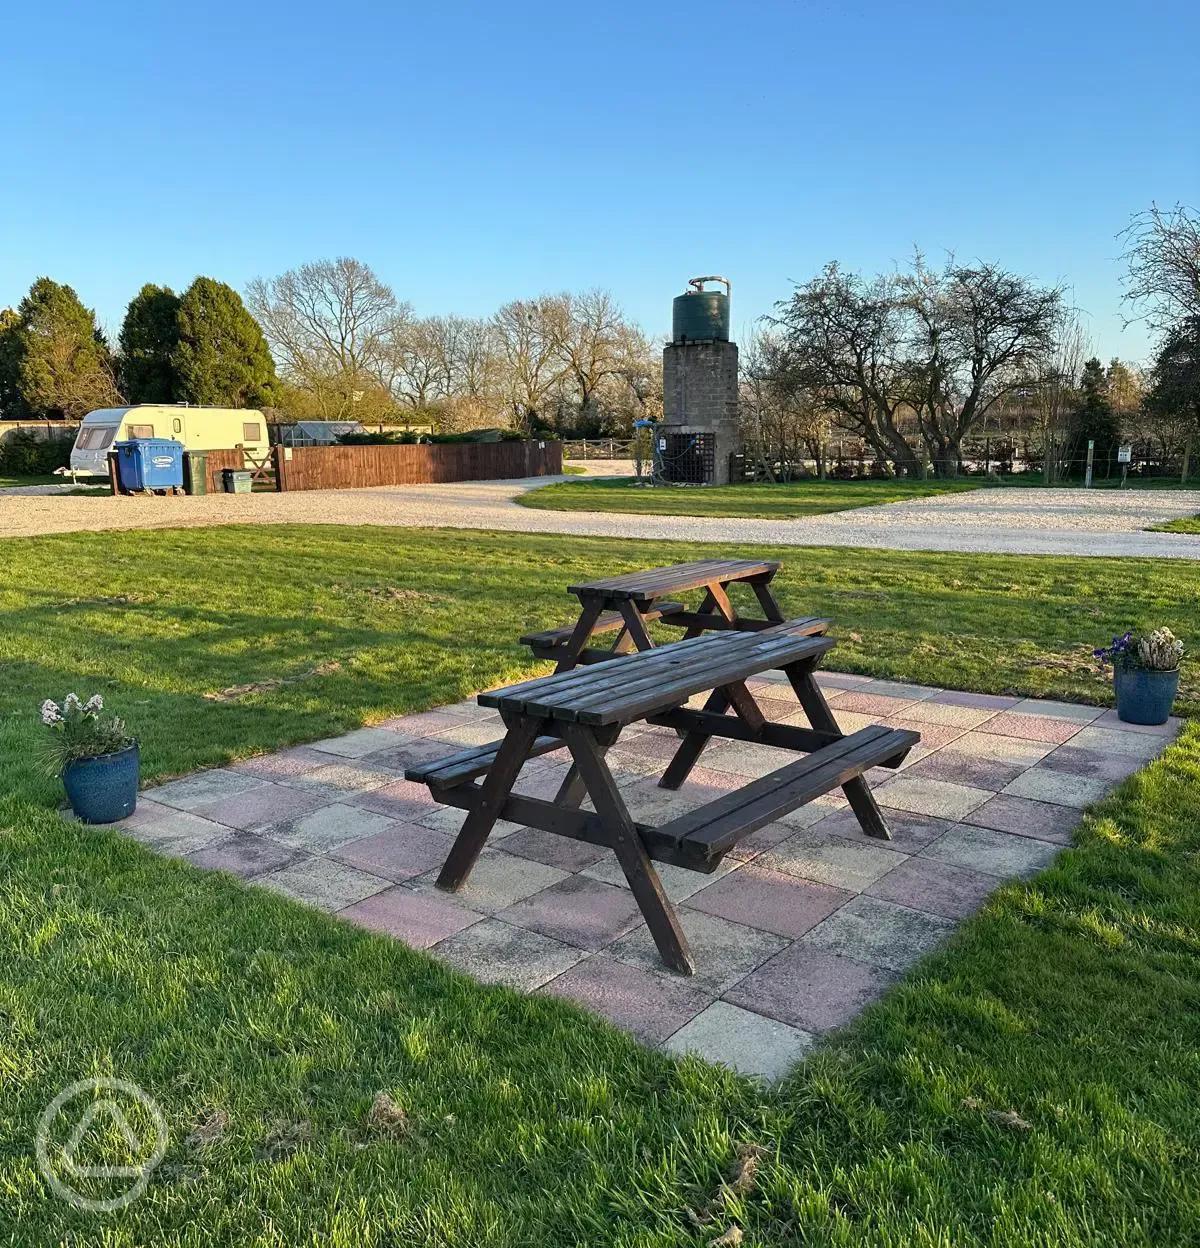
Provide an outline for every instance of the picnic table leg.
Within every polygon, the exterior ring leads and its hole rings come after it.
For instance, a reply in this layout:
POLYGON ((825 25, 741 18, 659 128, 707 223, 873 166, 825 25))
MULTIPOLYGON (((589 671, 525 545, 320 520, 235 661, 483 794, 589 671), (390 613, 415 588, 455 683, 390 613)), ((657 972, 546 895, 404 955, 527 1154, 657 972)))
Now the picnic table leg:
POLYGON ((770 581, 774 574, 770 573, 765 579, 756 579, 750 582, 753 591, 764 613, 765 618, 774 623, 783 622, 785 617, 775 598, 770 586, 770 581))
POLYGON ((589 642, 595 625, 603 611, 603 602, 599 599, 589 599, 584 604, 578 621, 566 645, 565 650, 556 667, 556 673, 571 670, 576 666, 580 655, 589 642))
POLYGON ((572 725, 564 729, 564 737, 582 776, 597 812, 612 837, 612 846, 661 956, 671 968, 685 975, 694 974, 694 963, 686 937, 613 778, 604 760, 601 748, 590 732, 581 726, 572 725))
MULTIPOLYGON (((814 729, 842 734, 834 716, 814 678, 812 661, 799 665, 793 665, 784 669, 801 705, 814 729)), ((857 776, 843 785, 843 791, 864 832, 874 838, 891 840, 891 833, 864 776, 857 776)))
MULTIPOLYGON (((709 713, 723 714, 732 706, 737 716, 754 731, 761 729, 767 720, 743 682, 736 682, 721 687, 713 691, 702 710, 709 713)), ((686 780, 701 753, 711 738, 711 734, 694 730, 682 734, 683 739, 657 786, 666 789, 677 790, 686 780)))
POLYGON ((539 720, 522 716, 511 723, 494 761, 484 778, 478 800, 468 813, 437 880, 438 887, 453 892, 462 887, 475 863, 508 797, 537 736, 539 720))

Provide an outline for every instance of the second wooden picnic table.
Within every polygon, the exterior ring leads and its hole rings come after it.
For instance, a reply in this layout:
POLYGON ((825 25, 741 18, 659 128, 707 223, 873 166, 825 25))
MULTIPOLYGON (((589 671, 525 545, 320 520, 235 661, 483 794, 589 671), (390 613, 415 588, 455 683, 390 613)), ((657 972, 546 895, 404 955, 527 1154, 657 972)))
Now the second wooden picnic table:
POLYGON ((783 622, 784 617, 770 586, 781 565, 778 561, 718 559, 660 567, 572 585, 567 590, 580 600, 581 610, 576 624, 524 635, 520 643, 529 646, 536 657, 556 661, 556 671, 567 671, 579 664, 603 661, 625 652, 654 648, 646 625, 656 620, 683 629, 685 639, 712 630, 756 631, 783 622), (762 609, 762 617, 741 615, 730 601, 728 590, 732 584, 748 584, 762 609), (703 589, 704 596, 697 610, 690 610, 670 596, 703 589), (607 650, 589 645, 594 636, 617 630, 614 646, 607 650))

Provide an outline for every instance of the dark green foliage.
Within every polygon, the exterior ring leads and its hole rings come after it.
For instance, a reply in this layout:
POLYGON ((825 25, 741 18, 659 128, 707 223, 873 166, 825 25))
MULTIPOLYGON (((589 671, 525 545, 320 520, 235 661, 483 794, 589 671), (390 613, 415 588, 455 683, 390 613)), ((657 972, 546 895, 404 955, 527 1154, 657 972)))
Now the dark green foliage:
POLYGON ((48 439, 39 437, 29 430, 19 429, 0 440, 0 475, 10 477, 44 476, 52 473, 56 468, 68 466, 70 453, 74 443, 73 431, 65 436, 57 433, 48 439))
POLYGON ((170 403, 175 401, 177 385, 175 373, 174 356, 179 346, 179 315, 180 300, 171 289, 146 283, 129 304, 120 333, 120 375, 125 395, 130 403, 170 403))
POLYGON ((1168 335, 1156 358, 1152 375, 1152 387, 1146 399, 1146 406, 1157 414, 1180 419, 1200 433, 1200 318, 1190 318, 1179 323, 1168 335))
POLYGON ((1076 451, 1073 458, 1079 472, 1083 472, 1089 439, 1094 441, 1094 461, 1097 473, 1103 472, 1106 465, 1115 460, 1115 452, 1120 440, 1119 422, 1110 399, 1104 369, 1099 360, 1093 357, 1085 363, 1081 379, 1079 401, 1074 414, 1074 428, 1076 440, 1076 451))
POLYGON ((180 299, 178 311, 178 342, 173 357, 177 389, 174 398, 188 403, 232 407, 271 407, 278 387, 273 359, 259 325, 247 311, 240 296, 230 286, 207 277, 198 277, 180 299))
POLYGON ((20 332, 20 317, 14 309, 6 308, 0 311, 0 419, 21 419, 29 415, 20 387, 20 364, 22 352, 22 342, 20 332))
MULTIPOLYGON (((35 281, 17 309, 17 324, 6 332, 3 352, 10 370, 15 359, 19 406, 36 417, 80 418, 92 409, 119 403, 111 356, 96 322, 94 312, 84 306, 72 288, 41 277, 35 281)), ((0 374, 6 370, 0 362, 0 374)))

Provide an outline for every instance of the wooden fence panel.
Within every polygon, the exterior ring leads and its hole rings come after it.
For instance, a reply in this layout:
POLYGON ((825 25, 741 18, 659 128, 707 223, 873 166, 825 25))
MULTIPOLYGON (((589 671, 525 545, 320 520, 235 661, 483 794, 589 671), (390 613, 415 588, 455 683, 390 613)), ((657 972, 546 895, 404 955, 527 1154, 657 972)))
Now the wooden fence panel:
POLYGON ((397 445, 358 445, 291 448, 289 458, 284 447, 274 448, 280 490, 310 490, 506 479, 560 474, 563 450, 560 442, 507 442, 493 443, 457 443, 397 445))
POLYGON ((203 452, 207 457, 207 467, 208 489, 210 493, 221 492, 223 487, 221 477, 222 470, 226 468, 241 469, 245 467, 244 455, 241 448, 210 450, 203 452))

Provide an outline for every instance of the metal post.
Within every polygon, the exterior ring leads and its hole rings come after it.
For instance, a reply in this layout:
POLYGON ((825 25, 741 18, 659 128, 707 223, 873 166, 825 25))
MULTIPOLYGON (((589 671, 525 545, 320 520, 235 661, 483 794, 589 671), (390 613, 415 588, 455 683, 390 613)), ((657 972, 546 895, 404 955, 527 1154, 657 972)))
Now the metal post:
POLYGON ((1093 464, 1095 443, 1093 439, 1089 439, 1087 449, 1087 453, 1085 477, 1085 488, 1091 488, 1093 479, 1093 464))

